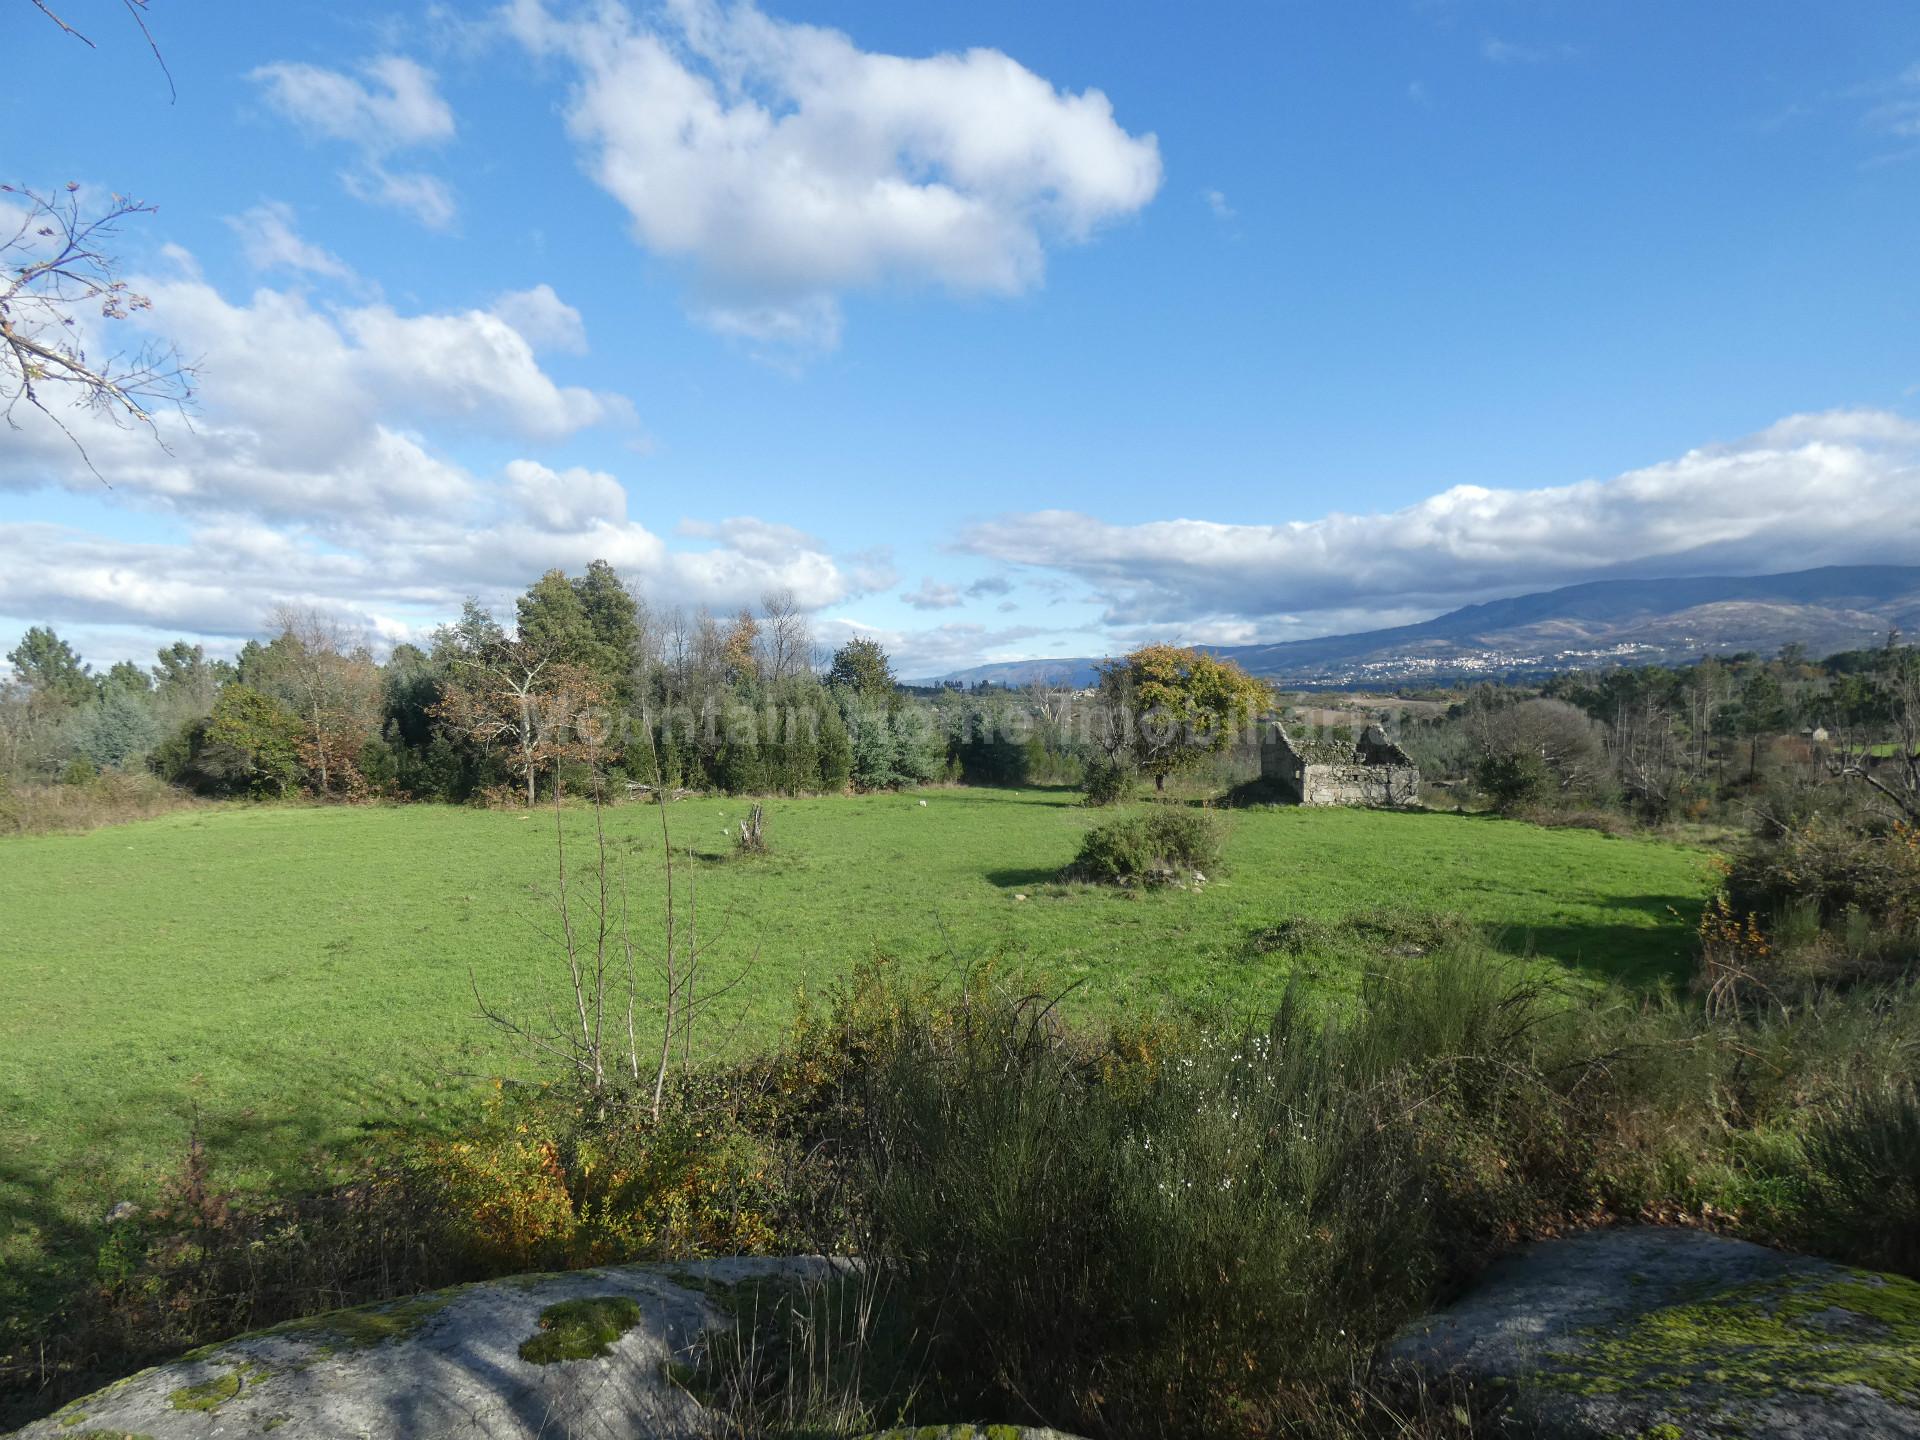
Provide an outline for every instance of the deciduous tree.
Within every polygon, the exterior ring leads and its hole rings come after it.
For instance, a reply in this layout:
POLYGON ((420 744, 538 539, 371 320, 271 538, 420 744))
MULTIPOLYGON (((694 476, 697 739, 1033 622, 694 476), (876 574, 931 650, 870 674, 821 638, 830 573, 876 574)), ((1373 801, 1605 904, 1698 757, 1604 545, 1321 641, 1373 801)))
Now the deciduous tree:
POLYGON ((149 341, 118 351, 106 342, 105 329, 151 307, 151 302, 118 276, 114 244, 123 221, 156 213, 154 207, 118 194, 95 202, 76 181, 53 193, 0 184, 0 413, 17 428, 16 412, 22 404, 38 411, 63 432, 86 460, 88 452, 57 409, 73 405, 154 430, 153 413, 163 405, 184 407, 192 398, 194 371, 170 345, 149 341))
POLYGON ((1223 750, 1274 702, 1270 687, 1248 675, 1240 666, 1197 649, 1151 644, 1101 668, 1100 694, 1107 714, 1107 747, 1112 754, 1124 754, 1144 773, 1153 775, 1157 789, 1163 789, 1167 775, 1223 750))
POLYGON ((302 759, 318 795, 363 793, 365 786, 358 762, 366 743, 379 734, 382 698, 379 673, 362 637, 335 618, 310 607, 282 607, 273 618, 278 634, 263 650, 255 667, 259 684, 302 718, 302 759))
POLYGON ((500 637, 469 653, 455 645, 447 646, 449 674, 433 714, 451 732, 483 747, 499 749, 524 788, 529 808, 536 802, 539 775, 563 761, 588 758, 595 748, 581 732, 605 703, 605 693, 593 675, 582 666, 555 658, 550 652, 525 639, 500 637))

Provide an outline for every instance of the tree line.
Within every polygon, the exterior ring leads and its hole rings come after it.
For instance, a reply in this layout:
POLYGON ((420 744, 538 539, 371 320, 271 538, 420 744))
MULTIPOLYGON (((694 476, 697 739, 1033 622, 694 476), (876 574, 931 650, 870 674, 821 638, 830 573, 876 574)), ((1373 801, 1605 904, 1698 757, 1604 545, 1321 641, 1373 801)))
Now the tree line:
POLYGON ((516 599, 510 627, 474 599, 424 644, 400 643, 380 662, 365 635, 314 609, 277 611, 266 638, 248 641, 230 662, 183 640, 161 650, 150 668, 123 661, 97 675, 51 628, 33 627, 7 656, 14 677, 0 684, 0 774, 18 780, 83 780, 99 770, 144 768, 201 794, 463 801, 492 794, 531 801, 552 788, 601 776, 653 787, 799 793, 916 783, 942 776, 947 747, 899 690, 883 647, 861 638, 823 655, 792 595, 778 590, 731 617, 648 606, 604 560, 577 576, 550 570, 516 599))
POLYGON ((1533 690, 1484 684, 1471 690, 1439 717, 1408 728, 1401 738, 1428 776, 1472 784, 1499 809, 1559 804, 1614 806, 1647 821, 1699 817, 1732 800, 1747 806, 1796 803, 1781 792, 1841 780, 1874 803, 1910 820, 1920 819, 1920 651, 1893 633, 1884 645, 1814 660, 1795 644, 1770 657, 1750 653, 1704 658, 1688 666, 1649 666, 1561 674, 1533 690))
POLYGON ((604 560, 575 576, 550 570, 515 600, 510 626, 474 599, 423 644, 401 643, 377 661, 366 636, 315 609, 285 608, 229 662, 183 640, 161 650, 150 668, 123 661, 97 675, 53 629, 34 626, 8 655, 14 677, 0 684, 0 778, 85 781, 99 772, 148 770, 183 788, 211 796, 503 800, 530 805, 557 785, 574 790, 609 781, 649 789, 801 794, 955 781, 1004 785, 1090 785, 1109 799, 1143 777, 1156 783, 1226 751, 1273 702, 1269 689, 1229 663, 1195 650, 1150 644, 1109 665, 1092 693, 1055 688, 910 691, 898 683, 885 648, 865 637, 825 652, 789 593, 777 591, 729 617, 647 605, 604 560))

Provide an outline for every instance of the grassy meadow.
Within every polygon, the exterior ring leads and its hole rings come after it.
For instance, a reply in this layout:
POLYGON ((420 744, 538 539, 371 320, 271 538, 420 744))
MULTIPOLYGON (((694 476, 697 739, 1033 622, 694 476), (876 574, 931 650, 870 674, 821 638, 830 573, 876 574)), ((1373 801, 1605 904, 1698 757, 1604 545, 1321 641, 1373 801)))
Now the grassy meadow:
MULTIPOLYGON (((179 1163, 196 1115, 218 1181, 232 1186, 292 1181, 369 1133, 450 1125, 469 1112, 485 1077, 525 1066, 476 1016, 468 975, 502 1009, 526 1010, 560 978, 553 936, 555 817, 417 805, 404 807, 218 807, 77 834, 0 841, 0 1263, 20 1281, 89 1232, 114 1200, 145 1195, 179 1163)), ((747 808, 742 800, 690 800, 670 809, 677 847, 692 846, 703 929, 728 926, 712 962, 716 980, 745 967, 747 976, 707 1023, 714 1042, 744 1048, 779 1034, 804 991, 822 989, 871 952, 941 975, 988 956, 1075 989, 1070 1003, 1084 1010, 1194 1003, 1252 1008, 1277 997, 1297 967, 1334 993, 1358 984, 1344 961, 1263 953, 1253 937, 1288 916, 1337 918, 1378 907, 1451 911, 1494 927, 1500 947, 1580 977, 1652 984, 1681 973, 1713 870, 1700 850, 1463 815, 1261 809, 1230 814, 1226 870, 1200 892, 1125 892, 1052 883, 1096 817, 1067 792, 944 789, 919 794, 766 801, 772 855, 736 860, 727 834, 747 808)), ((643 943, 660 907, 658 812, 630 804, 607 811, 609 838, 629 877, 636 932, 643 943)), ((592 813, 570 809, 564 820, 574 866, 587 863, 592 813)))

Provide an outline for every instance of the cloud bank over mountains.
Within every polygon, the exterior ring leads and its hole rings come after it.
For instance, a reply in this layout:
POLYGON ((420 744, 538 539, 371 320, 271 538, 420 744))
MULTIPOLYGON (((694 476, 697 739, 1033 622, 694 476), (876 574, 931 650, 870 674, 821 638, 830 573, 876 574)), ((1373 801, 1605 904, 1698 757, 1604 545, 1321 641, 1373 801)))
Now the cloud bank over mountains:
POLYGON ((1121 526, 1076 512, 1044 511, 1004 516, 967 528, 958 545, 966 553, 1075 579, 1101 608, 1104 625, 1132 633, 1169 632, 1223 642, 1283 638, 1400 623, 1472 601, 1610 576, 1761 573, 1877 559, 1910 561, 1920 553, 1920 425, 1887 411, 1855 410, 1791 416, 1744 440, 1707 446, 1612 478, 1525 490, 1457 486, 1397 511, 1250 524, 1176 518, 1121 526))

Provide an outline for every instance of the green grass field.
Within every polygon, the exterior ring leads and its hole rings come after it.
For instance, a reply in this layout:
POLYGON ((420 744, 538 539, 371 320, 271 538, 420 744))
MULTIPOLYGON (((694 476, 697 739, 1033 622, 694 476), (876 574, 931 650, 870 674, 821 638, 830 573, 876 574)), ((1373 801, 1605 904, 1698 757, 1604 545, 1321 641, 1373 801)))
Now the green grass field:
MULTIPOLYGON (((91 1225, 114 1200, 145 1194, 178 1163, 196 1111, 220 1180, 244 1185, 290 1179, 370 1131, 450 1124, 473 1104, 479 1080, 517 1063, 475 1015, 468 971, 495 1004, 524 1009, 559 978, 553 946, 554 817, 413 805, 399 808, 214 808, 75 835, 0 840, 0 1267, 45 1254, 69 1224, 91 1225)), ((1250 1007, 1278 997, 1293 963, 1254 952, 1250 936, 1293 913, 1335 917, 1380 906, 1453 911, 1498 926, 1502 944, 1582 975, 1646 983, 1679 972, 1711 873, 1704 853, 1682 847, 1473 817, 1264 809, 1231 814, 1227 870, 1201 893, 1135 894, 1049 884, 1095 818, 1068 793, 961 790, 766 803, 774 855, 750 862, 726 858, 743 802, 699 799, 671 808, 677 842, 707 853, 696 867, 704 926, 731 916, 714 973, 752 970, 709 1027, 744 1047, 777 1037, 803 989, 822 989, 875 949, 942 975, 995 953, 1074 992, 1082 1010, 1192 1002, 1250 1007)), ((608 811, 610 832, 629 869, 642 938, 659 907, 657 811, 630 805, 608 811)), ((575 864, 585 861, 592 817, 566 816, 575 864)), ((1318 983, 1343 987, 1352 975, 1322 972, 1318 983)))

